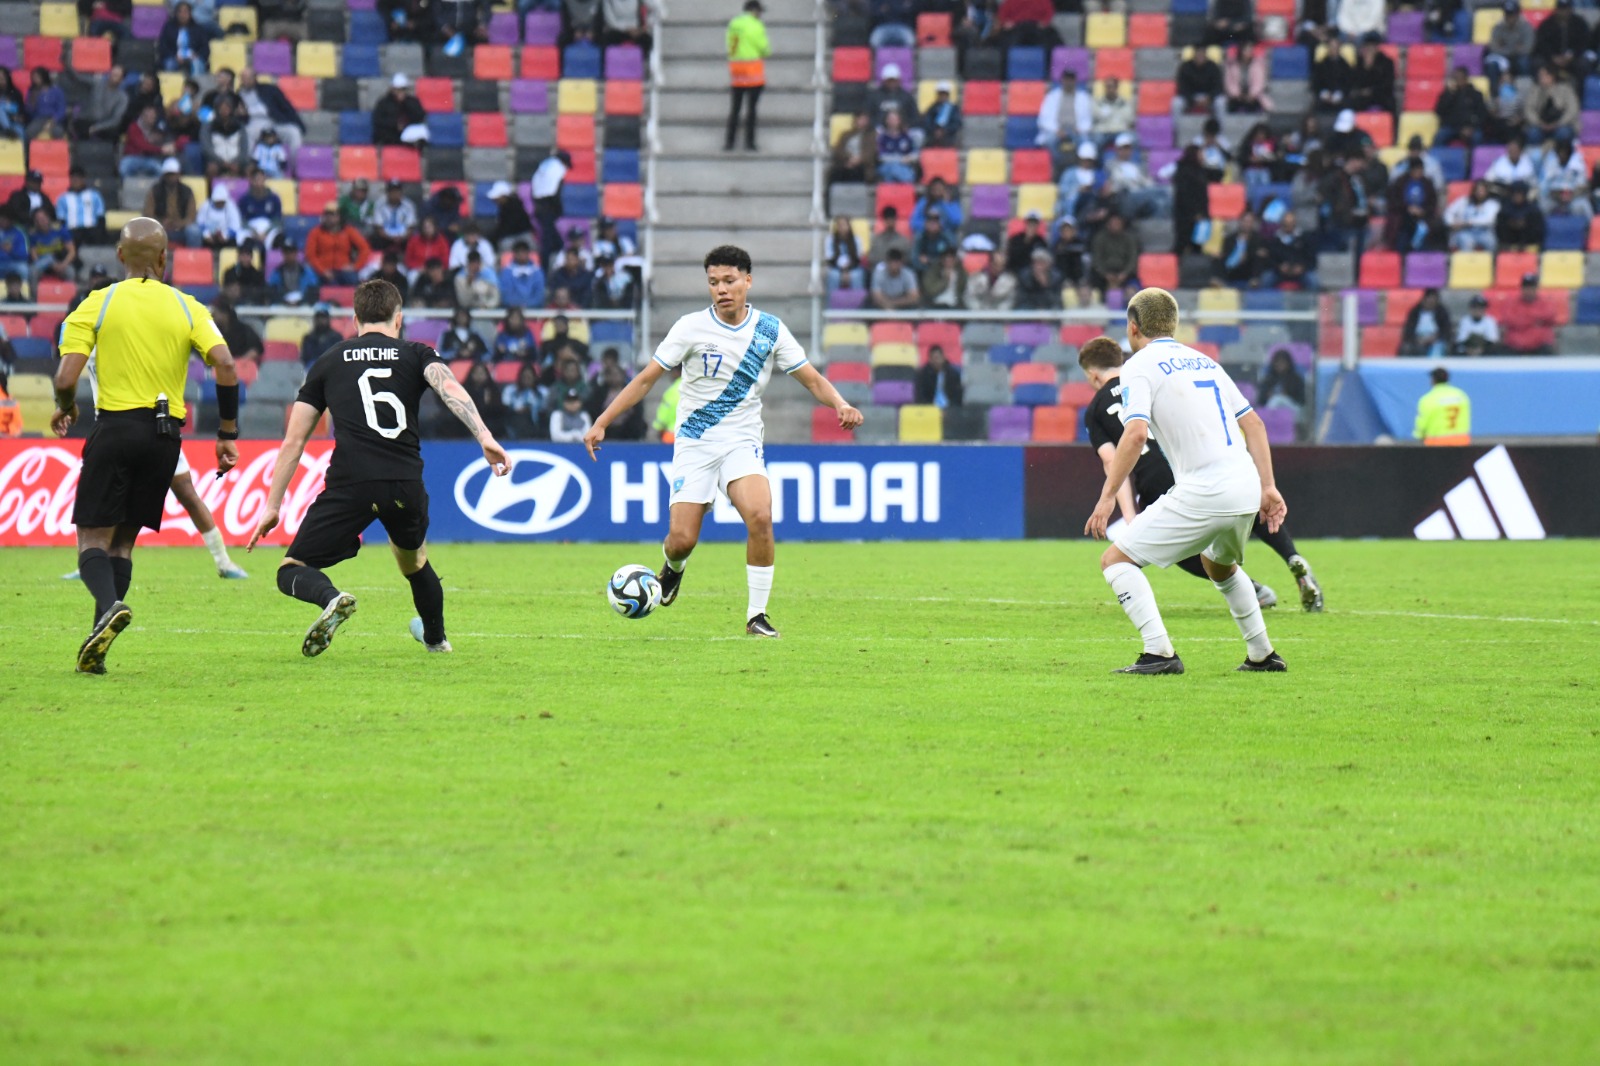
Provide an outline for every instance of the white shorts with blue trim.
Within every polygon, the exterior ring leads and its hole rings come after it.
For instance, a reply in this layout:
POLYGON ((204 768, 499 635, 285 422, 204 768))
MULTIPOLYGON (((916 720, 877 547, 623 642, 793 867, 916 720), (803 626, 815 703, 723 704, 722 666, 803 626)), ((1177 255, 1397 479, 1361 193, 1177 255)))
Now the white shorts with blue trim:
POLYGON ((1256 514, 1232 515, 1207 514, 1186 504, 1180 489, 1174 489, 1159 498, 1133 520, 1115 542, 1118 549, 1139 566, 1154 565, 1166 568, 1199 552, 1219 565, 1238 565, 1243 562, 1245 547, 1251 535, 1256 514))
POLYGON ((714 502, 719 491, 726 494, 729 484, 744 477, 754 475, 766 476, 762 441, 746 439, 734 441, 710 442, 679 437, 675 442, 670 503, 709 504, 714 502))

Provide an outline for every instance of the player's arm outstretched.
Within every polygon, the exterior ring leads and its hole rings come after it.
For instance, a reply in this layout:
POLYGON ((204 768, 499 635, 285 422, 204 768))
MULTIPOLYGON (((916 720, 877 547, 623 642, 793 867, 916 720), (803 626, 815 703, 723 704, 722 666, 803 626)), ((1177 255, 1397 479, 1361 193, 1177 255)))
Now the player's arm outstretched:
POLYGON ((1148 440, 1149 432, 1147 423, 1142 417, 1127 421, 1122 437, 1106 467, 1106 479, 1098 502, 1085 527, 1085 533, 1097 539, 1103 539, 1120 491, 1124 486, 1148 440))
POLYGON ((1236 421, 1244 436, 1246 446, 1257 468, 1262 486, 1260 517, 1270 532, 1277 532, 1286 517, 1287 511, 1286 503, 1276 486, 1269 441, 1264 423, 1257 413, 1251 409, 1236 421))
POLYGON ((456 380, 447 365, 441 362, 430 362, 424 370, 424 378, 448 410, 466 427, 482 449, 484 457, 496 477, 506 475, 510 468, 510 461, 503 447, 497 442, 483 422, 471 397, 456 380))
POLYGON ((657 380, 666 372, 665 368, 655 360, 651 360, 635 376, 599 416, 583 437, 583 442, 592 460, 597 460, 597 453, 605 437, 605 429, 618 417, 643 400, 657 380))
POLYGON ((838 417, 840 429, 853 430, 865 421, 862 412, 844 400, 834 385, 812 366, 807 363, 789 374, 811 393, 821 404, 834 410, 838 417))
POLYGON ((322 413, 319 408, 298 399, 292 406, 285 435, 276 460, 268 496, 262 516, 246 547, 247 553, 252 552, 257 542, 276 527, 283 498, 312 433, 322 413))

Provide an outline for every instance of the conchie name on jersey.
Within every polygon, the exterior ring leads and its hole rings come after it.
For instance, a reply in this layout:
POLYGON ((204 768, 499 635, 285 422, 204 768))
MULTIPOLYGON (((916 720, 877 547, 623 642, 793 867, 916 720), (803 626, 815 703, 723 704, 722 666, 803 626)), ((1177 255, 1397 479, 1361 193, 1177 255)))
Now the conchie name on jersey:
POLYGON ((350 349, 343 352, 342 357, 343 362, 360 362, 395 361, 399 359, 399 349, 390 347, 374 348, 362 348, 350 349))

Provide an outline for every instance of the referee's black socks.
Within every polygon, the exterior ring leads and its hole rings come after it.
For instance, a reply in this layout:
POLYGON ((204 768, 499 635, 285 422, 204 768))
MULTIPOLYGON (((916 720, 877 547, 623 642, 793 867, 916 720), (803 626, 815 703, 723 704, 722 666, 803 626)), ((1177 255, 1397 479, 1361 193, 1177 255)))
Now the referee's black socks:
POLYGON ((442 643, 445 639, 444 614, 444 596, 441 582, 429 561, 419 570, 406 576, 412 587, 414 605, 423 623, 425 643, 432 645, 442 643))
POLYGON ((277 572, 277 585, 284 594, 324 609, 338 597, 338 591, 322 571, 305 565, 281 566, 277 572))
POLYGON ((125 600, 131 585, 131 578, 133 567, 131 558, 111 557, 109 561, 113 574, 116 599, 125 600))
MULTIPOLYGON (((119 598, 113 561, 103 549, 91 548, 79 553, 78 562, 80 578, 95 600, 95 623, 119 598)), ((120 560, 126 565, 131 575, 131 564, 126 560, 120 560)))

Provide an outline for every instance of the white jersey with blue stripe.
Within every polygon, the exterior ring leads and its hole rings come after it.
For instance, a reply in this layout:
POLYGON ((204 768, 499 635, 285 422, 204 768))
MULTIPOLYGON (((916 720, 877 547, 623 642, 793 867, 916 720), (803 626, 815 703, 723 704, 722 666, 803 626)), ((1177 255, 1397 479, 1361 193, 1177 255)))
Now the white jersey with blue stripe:
POLYGON ((677 439, 717 442, 763 439, 761 396, 775 366, 789 374, 808 364, 804 350, 777 317, 750 307, 743 322, 734 327, 722 322, 710 308, 684 316, 676 322, 653 354, 656 362, 667 370, 683 367, 676 429, 677 439))
POLYGON ((1152 341, 1121 366, 1121 418, 1124 424, 1144 419, 1173 469, 1175 486, 1192 506, 1214 514, 1245 514, 1259 507, 1261 486, 1258 472, 1248 452, 1237 420, 1252 409, 1228 374, 1211 357, 1168 337, 1152 341))

